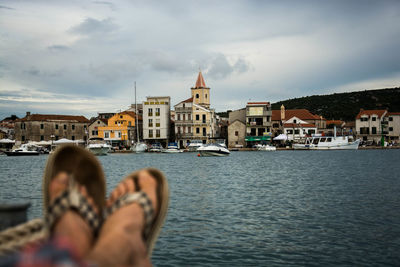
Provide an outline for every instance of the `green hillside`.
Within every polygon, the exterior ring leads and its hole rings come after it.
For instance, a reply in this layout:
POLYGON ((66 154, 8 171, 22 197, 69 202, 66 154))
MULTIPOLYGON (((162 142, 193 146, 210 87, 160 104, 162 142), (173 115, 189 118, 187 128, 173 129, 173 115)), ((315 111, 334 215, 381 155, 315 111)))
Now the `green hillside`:
POLYGON ((314 114, 321 115, 327 119, 340 119, 346 121, 354 120, 360 109, 360 108, 367 109, 384 109, 388 108, 391 111, 400 112, 400 87, 395 88, 370 90, 346 93, 337 93, 329 95, 317 95, 291 99, 271 104, 273 110, 278 110, 283 103, 286 109, 307 109, 314 114))

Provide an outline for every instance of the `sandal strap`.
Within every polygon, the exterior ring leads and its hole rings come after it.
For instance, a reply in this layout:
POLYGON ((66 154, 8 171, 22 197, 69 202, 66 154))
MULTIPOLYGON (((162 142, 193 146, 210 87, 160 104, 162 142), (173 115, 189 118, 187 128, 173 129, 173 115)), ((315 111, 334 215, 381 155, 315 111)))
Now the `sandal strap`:
POLYGON ((78 191, 76 182, 73 182, 73 179, 70 179, 69 188, 66 190, 53 200, 48 207, 46 217, 46 224, 49 230, 51 230, 55 223, 63 214, 69 210, 73 210, 79 213, 79 214, 89 225, 93 231, 96 236, 99 229, 101 223, 101 219, 99 215, 95 212, 92 206, 82 194, 78 191))
POLYGON ((112 206, 108 207, 105 211, 105 219, 120 208, 129 204, 135 203, 139 204, 142 208, 144 213, 145 225, 144 232, 143 232, 145 240, 149 233, 152 225, 154 209, 153 208, 152 202, 146 193, 142 191, 138 191, 140 192, 130 193, 126 194, 117 199, 112 206))

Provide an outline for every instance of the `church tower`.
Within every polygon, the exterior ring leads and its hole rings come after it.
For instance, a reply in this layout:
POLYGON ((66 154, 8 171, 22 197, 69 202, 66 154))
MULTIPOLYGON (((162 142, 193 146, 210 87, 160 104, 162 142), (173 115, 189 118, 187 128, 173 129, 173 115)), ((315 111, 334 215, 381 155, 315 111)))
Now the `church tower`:
POLYGON ((191 94, 193 98, 193 103, 206 107, 208 109, 210 106, 210 88, 206 87, 206 85, 202 74, 200 70, 195 86, 196 87, 191 88, 191 94))

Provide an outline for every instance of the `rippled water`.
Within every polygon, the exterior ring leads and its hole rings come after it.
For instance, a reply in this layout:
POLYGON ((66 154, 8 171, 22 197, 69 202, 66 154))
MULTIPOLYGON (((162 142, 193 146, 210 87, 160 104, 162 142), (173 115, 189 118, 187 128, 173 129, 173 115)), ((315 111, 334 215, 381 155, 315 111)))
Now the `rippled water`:
MULTIPOLYGON (((344 265, 353 266, 400 265, 400 150, 372 150, 366 151, 288 151, 266 152, 234 152, 227 158, 198 158, 194 153, 168 154, 115 154, 99 158, 106 172, 108 192, 117 184, 120 179, 131 171, 142 167, 155 166, 164 171, 169 179, 171 194, 169 214, 153 255, 153 263, 157 266, 194 266, 198 265, 233 266, 344 265)), ((41 177, 47 156, 34 157, 0 157, 0 200, 10 202, 26 200, 32 203, 28 218, 41 217, 41 177)))

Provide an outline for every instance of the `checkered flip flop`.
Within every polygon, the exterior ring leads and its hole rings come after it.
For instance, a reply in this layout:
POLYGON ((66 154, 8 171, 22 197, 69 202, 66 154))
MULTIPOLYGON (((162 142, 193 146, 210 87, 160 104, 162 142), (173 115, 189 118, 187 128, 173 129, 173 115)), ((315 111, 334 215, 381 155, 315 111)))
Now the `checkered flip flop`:
POLYGON ((56 222, 66 211, 71 210, 78 212, 89 224, 95 234, 101 225, 101 219, 103 214, 103 210, 105 206, 105 199, 106 189, 104 173, 98 159, 92 153, 85 149, 74 145, 65 145, 60 147, 48 158, 43 177, 43 208, 44 218, 48 226, 50 237, 52 231, 52 227, 56 222), (59 172, 65 172, 70 176, 68 188, 51 202, 49 189, 51 181, 59 172), (96 206, 99 210, 99 214, 97 214, 84 196, 79 191, 79 186, 84 186, 88 194, 93 200, 96 206))
POLYGON ((162 172, 157 169, 151 168, 146 169, 157 181, 157 200, 159 204, 159 211, 155 214, 152 202, 146 193, 140 190, 140 187, 138 183, 138 170, 127 177, 133 179, 137 192, 126 194, 120 197, 109 207, 105 209, 105 219, 119 209, 129 204, 136 203, 141 206, 144 213, 145 225, 143 232, 143 239, 145 242, 147 248, 147 252, 150 257, 156 241, 159 234, 167 213, 169 198, 168 182, 162 172))
POLYGON ((100 228, 101 222, 101 218, 94 210, 92 206, 85 197, 79 191, 78 183, 74 179, 74 178, 70 176, 68 189, 64 191, 57 197, 53 200, 47 208, 46 218, 45 219, 47 228, 51 231, 56 221, 65 213, 70 210, 77 212, 89 225, 93 231, 96 236, 100 228))

